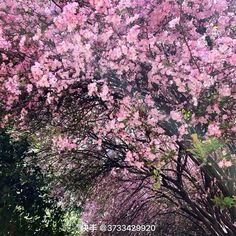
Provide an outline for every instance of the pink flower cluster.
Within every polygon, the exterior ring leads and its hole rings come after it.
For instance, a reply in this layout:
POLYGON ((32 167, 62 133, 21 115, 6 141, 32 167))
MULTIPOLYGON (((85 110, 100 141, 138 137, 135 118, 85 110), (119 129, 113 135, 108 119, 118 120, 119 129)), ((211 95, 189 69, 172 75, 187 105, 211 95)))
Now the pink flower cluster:
POLYGON ((78 146, 69 138, 64 136, 64 137, 60 135, 59 136, 53 137, 52 141, 53 143, 54 148, 55 148, 60 151, 69 150, 75 149, 78 146))
POLYGON ((221 135, 221 131, 219 127, 217 126, 219 125, 214 124, 210 124, 208 127, 208 134, 211 136, 220 137, 221 135))
MULTIPOLYGON (((181 139, 200 124, 209 124, 207 134, 218 138, 233 133, 235 129, 235 120, 231 111, 234 107, 236 97, 235 72, 235 39, 232 31, 235 21, 229 6, 231 1, 191 1, 179 1, 133 0, 87 0, 80 4, 75 1, 61 3, 62 12, 58 6, 51 6, 47 0, 29 2, 8 0, 0 5, 0 18, 5 21, 0 23, 0 48, 4 46, 4 53, 1 53, 0 76, 0 92, 1 106, 11 108, 19 106, 19 110, 26 109, 25 116, 30 115, 31 110, 42 112, 48 110, 54 120, 62 119, 66 128, 72 119, 79 121, 74 124, 83 130, 83 138, 79 132, 72 137, 87 140, 86 148, 94 145, 102 149, 104 139, 119 140, 130 148, 136 160, 143 164, 146 159, 153 161, 161 157, 161 153, 171 149, 175 150, 175 140, 181 139), (36 10, 26 17, 19 9, 31 9, 36 10), (91 140, 87 137, 92 129, 96 139, 91 140), (6 4, 9 14, 1 10, 6 4), (85 107, 81 101, 88 101, 89 105, 85 107), (73 114, 68 117, 64 118, 64 114, 73 114), (172 129, 174 125, 173 133, 166 129, 172 129), (6 46, 5 41, 12 43, 6 46), (227 125, 220 126, 223 122, 227 125), (228 100, 224 101, 226 95, 228 100)), ((74 149, 75 143, 68 138, 73 134, 69 130, 65 137, 59 136, 52 142, 61 149, 74 149)), ((13 109, 13 119, 18 120, 17 109, 13 109)), ((141 166, 134 161, 129 163, 141 166)), ((128 161, 132 155, 127 154, 128 161)))
POLYGON ((78 3, 74 2, 66 5, 63 9, 63 11, 61 15, 57 16, 54 20, 54 22, 57 28, 59 29, 63 29, 66 27, 68 31, 68 32, 72 32, 80 21, 81 21, 81 17, 80 15, 76 15, 76 11, 78 7, 78 3))
POLYGON ((232 166, 232 162, 227 160, 222 160, 218 162, 218 166, 221 168, 226 168, 232 166))
POLYGON ((101 12, 107 9, 110 5, 110 0, 89 0, 89 2, 91 5, 92 6, 99 12, 99 11, 101 12))

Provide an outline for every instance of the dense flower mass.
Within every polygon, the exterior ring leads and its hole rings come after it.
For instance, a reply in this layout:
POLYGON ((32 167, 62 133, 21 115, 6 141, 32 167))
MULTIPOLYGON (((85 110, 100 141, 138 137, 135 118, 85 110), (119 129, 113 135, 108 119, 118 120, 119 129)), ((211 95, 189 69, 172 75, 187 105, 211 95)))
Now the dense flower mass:
MULTIPOLYGON (((11 124, 17 129, 26 130, 33 129, 40 133, 42 142, 46 140, 53 145, 51 151, 66 152, 77 152, 81 156, 102 154, 108 159, 117 162, 113 169, 114 173, 121 171, 128 176, 127 169, 144 173, 150 173, 153 167, 160 170, 170 164, 171 159, 178 159, 181 144, 186 150, 193 133, 202 141, 197 147, 203 147, 205 141, 218 139, 228 144, 235 144, 236 118, 236 81, 235 77, 236 57, 236 21, 235 12, 236 6, 234 0, 167 0, 106 0, 60 1, 7 0, 0 3, 0 104, 1 127, 11 124), (109 156, 112 150, 113 156, 109 156)), ((220 168, 227 172, 227 168, 234 168, 236 164, 232 152, 236 152, 232 147, 226 157, 215 157, 214 162, 218 173, 220 168)), ((195 160, 198 166, 204 165, 208 162, 202 158, 195 160)), ((205 156, 201 151, 199 156, 205 156)))
POLYGON ((234 5, 228 1, 175 1, 90 1, 81 5, 77 2, 71 2, 60 7, 50 1, 42 1, 38 3, 29 1, 9 1, 1 4, 1 49, 2 53, 1 80, 4 85, 1 92, 2 106, 10 110, 24 97, 24 109, 31 110, 34 103, 38 103, 42 97, 47 99, 40 105, 53 109, 64 94, 75 93, 100 99, 108 109, 104 110, 102 114, 95 114, 98 121, 93 130, 99 139, 106 137, 112 137, 126 142, 128 146, 136 146, 131 150, 138 160, 142 162, 145 152, 145 158, 153 160, 152 145, 157 143, 161 144, 169 142, 163 133, 161 123, 173 120, 176 124, 177 132, 173 133, 171 140, 180 139, 199 124, 208 125, 208 134, 218 137, 222 135, 229 135, 235 127, 234 111, 229 108, 233 106, 236 97, 235 90, 235 26, 234 5), (213 126, 212 121, 219 123, 228 123, 224 128, 213 126), (25 29, 23 26, 25 13, 30 21, 25 29), (6 26, 9 21, 15 22, 13 27, 6 26), (6 9, 13 14, 7 14, 6 9))

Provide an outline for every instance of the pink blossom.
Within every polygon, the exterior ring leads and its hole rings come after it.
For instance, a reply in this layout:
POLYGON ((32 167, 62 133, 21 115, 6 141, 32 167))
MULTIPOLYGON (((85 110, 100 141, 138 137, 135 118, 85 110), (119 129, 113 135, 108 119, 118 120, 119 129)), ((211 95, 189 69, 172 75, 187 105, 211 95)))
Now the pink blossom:
POLYGON ((58 29, 62 29, 66 27, 69 32, 71 32, 75 29, 77 25, 80 21, 81 20, 81 16, 80 15, 76 15, 77 7, 78 7, 78 3, 74 2, 72 3, 68 3, 63 9, 63 11, 61 15, 57 16, 54 20, 54 22, 56 26, 58 29))
POLYGON ((217 125, 215 124, 210 124, 208 127, 208 134, 211 136, 220 137, 221 135, 221 131, 217 125))
POLYGON ((116 125, 116 121, 114 119, 110 121, 109 121, 106 126, 106 129, 109 131, 116 128, 115 123, 116 125))
POLYGON ((171 111, 170 113, 170 117, 174 120, 180 122, 182 121, 182 116, 179 112, 175 111, 171 111))
POLYGON ((110 173, 114 178, 116 175, 116 169, 114 168, 113 167, 110 173))
POLYGON ((40 77, 44 74, 43 73, 40 63, 36 62, 34 65, 34 66, 31 67, 31 70, 33 77, 38 78, 36 77, 40 77))
POLYGON ((234 53, 229 59, 229 61, 232 65, 236 66, 236 54, 234 53))
POLYGON ((11 44, 1 36, 1 32, 0 34, 0 48, 4 48, 5 49, 9 48, 11 44))
POLYGON ((54 99, 53 95, 52 97, 50 93, 48 93, 47 96, 47 101, 46 99, 47 104, 51 104, 54 99))
POLYGON ((60 135, 59 136, 53 137, 52 142, 53 142, 53 146, 60 151, 69 150, 75 149, 77 145, 69 138, 65 136, 64 137, 60 135))
POLYGON ((27 84, 26 89, 28 93, 31 93, 33 89, 33 85, 31 84, 27 84))
POLYGON ((40 80, 37 81, 36 84, 38 87, 50 87, 49 81, 48 80, 48 76, 47 75, 43 75, 40 80))
MULTIPOLYGON (((104 139, 104 149, 107 141, 120 140, 121 146, 132 148, 135 152, 127 151, 125 159, 130 165, 140 168, 144 165, 143 158, 160 161, 161 152, 170 149, 177 149, 175 141, 188 133, 188 127, 180 111, 184 107, 192 108, 189 122, 193 128, 198 124, 208 124, 214 119, 216 124, 209 124, 207 136, 221 137, 220 122, 227 121, 226 134, 230 136, 236 129, 234 118, 227 107, 233 107, 236 96, 234 86, 234 66, 236 62, 235 47, 231 26, 236 23, 231 11, 226 10, 231 1, 221 0, 197 0, 188 5, 188 1, 183 1, 181 11, 177 1, 133 0, 86 0, 83 5, 73 1, 60 3, 63 10, 48 1, 19 1, 9 0, 8 14, 0 10, 3 19, 0 23, 0 47, 5 54, 1 53, 0 76, 0 97, 3 114, 9 113, 9 119, 17 121, 27 115, 26 111, 40 109, 40 114, 44 112, 53 118, 51 125, 63 130, 65 134, 52 138, 54 147, 60 150, 72 150, 76 145, 70 135, 77 135, 76 140, 84 139, 83 148, 101 149, 104 139), (178 122, 178 128, 171 137, 166 129, 159 127, 168 118, 178 122), (230 96, 229 103, 222 108, 221 101, 223 96, 230 96), (24 102, 19 100, 22 91, 27 91, 29 96, 24 96, 24 102), (25 9, 34 8, 33 14, 24 15, 25 9), (90 107, 82 102, 87 100, 92 103, 90 107), (213 43, 206 42, 207 34, 213 43), (177 27, 181 19, 181 32, 177 27), (217 90, 213 94, 210 86, 217 90), (200 22, 201 17, 209 20, 200 22), (197 115, 198 108, 203 111, 197 115), (207 32, 198 32, 200 28, 207 32), (16 109, 11 110, 13 103, 16 109), (42 28, 42 18, 45 23, 42 28), (157 150, 152 150, 152 144, 157 150), (92 136, 98 138, 93 141, 92 136), (211 99, 206 99, 209 94, 211 99), (94 136, 90 135, 93 130, 94 136)), ((222 166, 229 165, 223 162, 222 166)))
POLYGON ((222 53, 227 53, 227 51, 229 48, 229 46, 224 44, 222 45, 220 45, 218 50, 222 53))
POLYGON ((140 169, 144 167, 144 163, 140 161, 135 161, 134 164, 134 166, 140 169))
POLYGON ((182 136, 188 133, 186 128, 185 125, 183 125, 178 128, 178 129, 180 136, 182 136))
POLYGON ((97 87, 96 83, 90 83, 88 86, 88 95, 91 96, 95 93, 97 92, 97 87))
POLYGON ((19 88, 19 83, 17 77, 18 76, 14 76, 14 77, 8 79, 5 83, 5 88, 11 93, 16 95, 20 95, 21 93, 20 89, 19 88))
POLYGON ((89 0, 89 3, 98 11, 102 11, 107 8, 108 8, 110 4, 110 0, 89 0))
POLYGON ((234 125, 231 129, 231 131, 236 132, 236 125, 234 125))
POLYGON ((102 100, 105 101, 108 99, 109 88, 108 87, 105 83, 102 88, 102 92, 100 93, 99 94, 102 100))
POLYGON ((228 87, 230 86, 224 85, 223 86, 219 88, 219 95, 223 97, 224 96, 230 96, 231 94, 231 89, 228 87))
POLYGON ((149 106, 151 107, 154 106, 154 102, 151 96, 150 95, 146 95, 145 98, 145 103, 149 106))
POLYGON ((221 11, 225 10, 227 8, 228 4, 226 0, 214 0, 215 6, 214 6, 216 10, 220 12, 221 11))
POLYGON ((22 50, 24 47, 24 45, 26 41, 26 35, 23 35, 20 40, 19 45, 22 50))
POLYGON ((174 28, 176 25, 177 24, 179 23, 180 18, 178 18, 180 17, 176 18, 170 21, 169 24, 170 28, 174 28))
POLYGON ((21 110, 20 119, 23 121, 28 113, 28 111, 24 108, 21 110))
POLYGON ((125 108, 121 108, 119 112, 117 114, 117 119, 118 121, 122 121, 126 119, 127 119, 128 113, 123 109, 125 108))
POLYGON ((127 161, 129 163, 133 162, 134 158, 133 160, 133 155, 131 151, 128 151, 126 154, 125 161, 127 161))
POLYGON ((136 27, 131 28, 127 35, 127 41, 131 43, 137 41, 137 39, 139 32, 139 27, 138 26, 134 26, 136 27))
POLYGON ((224 160, 220 160, 222 161, 218 162, 218 166, 221 168, 226 168, 232 166, 232 162, 230 161, 224 160))
POLYGON ((139 112, 135 112, 132 117, 131 121, 130 122, 132 125, 137 126, 141 125, 139 114, 139 112))

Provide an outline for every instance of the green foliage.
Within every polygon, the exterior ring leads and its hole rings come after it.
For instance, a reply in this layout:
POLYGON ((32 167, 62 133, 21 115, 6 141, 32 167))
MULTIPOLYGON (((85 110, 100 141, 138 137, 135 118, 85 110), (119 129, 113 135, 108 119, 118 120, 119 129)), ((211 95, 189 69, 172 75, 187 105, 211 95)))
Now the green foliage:
POLYGON ((63 227, 63 231, 68 233, 68 235, 73 236, 79 236, 81 233, 81 227, 82 223, 80 219, 80 213, 77 211, 72 209, 67 211, 64 216, 63 227))
POLYGON ((215 206, 220 208, 221 212, 222 211, 227 208, 231 208, 236 206, 236 198, 235 196, 231 197, 232 196, 225 196, 221 195, 219 196, 213 196, 215 197, 211 200, 214 202, 215 206))
POLYGON ((220 124, 220 129, 227 129, 229 125, 227 122, 223 122, 225 123, 220 124))
POLYGON ((40 140, 38 140, 37 136, 33 134, 31 134, 28 138, 29 144, 30 142, 31 149, 34 153, 38 153, 39 152, 41 148, 41 144, 40 140))
POLYGON ((223 108, 228 104, 229 104, 229 103, 231 99, 229 96, 227 96, 223 97, 220 101, 220 107, 223 108))
POLYGON ((186 120, 186 121, 190 120, 191 116, 191 112, 185 109, 182 109, 181 113, 182 113, 184 120, 186 120))
POLYGON ((188 151, 198 158, 202 160, 203 162, 208 156, 208 155, 214 152, 220 148, 222 148, 224 145, 219 142, 220 141, 214 138, 210 138, 206 140, 200 140, 197 135, 198 134, 193 134, 192 137, 192 146, 188 151))
POLYGON ((154 169, 152 172, 152 179, 154 183, 153 184, 153 188, 155 189, 159 189, 161 185, 161 181, 160 170, 158 169, 154 169))
POLYGON ((167 150, 163 153, 165 154, 162 154, 160 159, 162 160, 160 161, 167 161, 171 159, 176 153, 174 150, 168 149, 170 150, 167 150))
POLYGON ((61 209, 57 207, 54 200, 48 196, 49 190, 47 186, 45 177, 38 167, 26 162, 25 160, 29 145, 25 138, 14 142, 7 133, 0 129, 0 213, 1 235, 22 236, 42 235, 43 236, 49 235, 54 236, 64 235, 61 229, 63 217, 63 213, 61 209))

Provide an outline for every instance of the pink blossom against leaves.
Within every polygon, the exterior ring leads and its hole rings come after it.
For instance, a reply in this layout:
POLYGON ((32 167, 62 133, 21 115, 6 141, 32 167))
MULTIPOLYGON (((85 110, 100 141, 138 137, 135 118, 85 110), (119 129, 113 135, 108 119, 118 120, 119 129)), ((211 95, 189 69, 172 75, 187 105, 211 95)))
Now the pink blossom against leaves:
POLYGON ((213 109, 215 113, 220 114, 221 113, 221 109, 220 111, 218 104, 214 104, 213 109))
POLYGON ((122 121, 126 119, 127 119, 128 115, 128 114, 124 109, 120 109, 120 110, 117 114, 117 119, 118 121, 122 121))
POLYGON ((42 79, 40 79, 36 82, 36 86, 39 87, 50 87, 50 86, 47 75, 44 75, 40 78, 42 79))
POLYGON ((26 41, 26 35, 23 35, 20 40, 19 45, 22 52, 24 50, 24 46, 26 41))
MULTIPOLYGON (((32 1, 35 12, 25 20, 18 9, 27 8, 23 1, 8 0, 10 14, 3 14, 0 7, 0 19, 6 19, 6 24, 1 25, 0 40, 0 49, 4 48, 5 56, 0 55, 0 89, 1 109, 17 125, 19 120, 28 121, 27 127, 34 127, 30 117, 42 117, 40 134, 45 138, 48 128, 59 134, 52 138, 52 151, 59 152, 61 158, 66 151, 68 158, 74 154, 83 157, 81 164, 91 157, 87 153, 97 156, 99 161, 103 162, 106 155, 110 158, 117 158, 122 168, 112 169, 112 180, 118 175, 129 176, 129 169, 143 171, 150 165, 161 168, 170 162, 170 166, 175 164, 171 159, 176 160, 179 150, 178 143, 188 138, 193 129, 202 134, 204 140, 208 136, 225 139, 234 137, 235 127, 234 107, 236 96, 234 86, 235 82, 235 47, 233 27, 235 22, 228 7, 230 1, 213 0, 179 1, 135 0, 89 0, 62 4, 62 12, 50 1, 32 1), (175 154, 169 159, 164 161, 163 155, 171 151, 175 154), (121 153, 111 155, 110 147, 121 153), (37 15, 42 15, 43 24, 37 15)), ((227 160, 215 160, 220 168, 229 168, 236 163, 227 160)), ((85 218, 92 218, 89 213, 97 210, 97 204, 88 205, 89 211, 85 218)))

